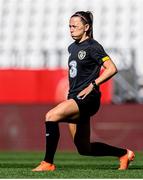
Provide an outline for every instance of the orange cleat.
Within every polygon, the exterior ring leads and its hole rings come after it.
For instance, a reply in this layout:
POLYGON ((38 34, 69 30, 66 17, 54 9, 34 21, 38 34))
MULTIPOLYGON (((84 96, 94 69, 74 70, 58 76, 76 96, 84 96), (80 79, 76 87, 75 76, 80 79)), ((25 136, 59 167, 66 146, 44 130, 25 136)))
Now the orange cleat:
POLYGON ((120 162, 120 168, 119 166, 118 170, 124 170, 128 169, 129 163, 134 160, 135 156, 134 152, 130 150, 127 149, 127 153, 119 158, 120 162))
POLYGON ((39 166, 38 166, 34 169, 31 171, 36 172, 49 171, 54 171, 56 168, 57 167, 53 164, 48 163, 44 161, 42 161, 39 166))

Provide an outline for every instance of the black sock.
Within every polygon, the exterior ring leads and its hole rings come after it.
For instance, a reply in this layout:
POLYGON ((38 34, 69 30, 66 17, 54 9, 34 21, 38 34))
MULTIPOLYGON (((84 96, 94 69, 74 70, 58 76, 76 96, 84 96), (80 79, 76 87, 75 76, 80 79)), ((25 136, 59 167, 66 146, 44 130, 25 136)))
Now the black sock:
POLYGON ((59 130, 59 126, 57 122, 47 121, 46 123, 45 121, 46 129, 46 151, 44 161, 51 163, 53 163, 54 155, 56 151, 60 135, 59 130))
POLYGON ((122 148, 120 148, 106 144, 105 143, 97 142, 92 143, 90 142, 90 138, 88 137, 84 137, 84 134, 83 137, 79 133, 75 135, 74 142, 76 146, 79 153, 79 154, 89 156, 113 156, 120 157, 126 154, 127 152, 127 150, 122 148))
POLYGON ((85 123, 83 123, 77 124, 76 135, 75 133, 74 142, 75 144, 79 153, 79 154, 89 156, 113 156, 120 157, 126 154, 127 152, 127 150, 122 148, 120 148, 103 143, 99 142, 90 142, 90 123, 89 119, 86 119, 85 123))
POLYGON ((120 157, 126 154, 127 152, 127 150, 122 148, 120 148, 106 144, 105 143, 95 142, 96 143, 91 143, 91 154, 95 156, 115 156, 120 157))

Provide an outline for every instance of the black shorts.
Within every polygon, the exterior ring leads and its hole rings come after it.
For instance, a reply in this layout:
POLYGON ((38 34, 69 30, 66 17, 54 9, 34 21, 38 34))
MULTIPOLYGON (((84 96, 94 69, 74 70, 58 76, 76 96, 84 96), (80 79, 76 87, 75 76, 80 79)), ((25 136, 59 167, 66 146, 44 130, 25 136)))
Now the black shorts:
POLYGON ((80 99, 76 96, 71 98, 75 100, 79 108, 80 114, 80 118, 85 118, 89 117, 93 115, 99 110, 100 104, 101 95, 100 91, 95 90, 93 89, 84 99, 80 99))

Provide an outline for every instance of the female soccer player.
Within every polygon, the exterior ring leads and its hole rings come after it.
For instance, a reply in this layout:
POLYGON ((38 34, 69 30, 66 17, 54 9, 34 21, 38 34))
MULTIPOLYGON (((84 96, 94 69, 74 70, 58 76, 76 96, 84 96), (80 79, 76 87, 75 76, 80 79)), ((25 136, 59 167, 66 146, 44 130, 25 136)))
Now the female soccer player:
POLYGON ((100 100, 101 94, 99 88, 100 85, 109 79, 117 73, 117 69, 115 65, 111 59, 106 53, 101 45, 97 41, 93 39, 93 16, 91 12, 79 11, 72 15, 69 22, 69 25, 71 36, 75 41, 68 47, 69 55, 69 60, 68 64, 69 68, 69 82, 70 86, 69 90, 68 99, 58 105, 54 108, 49 111, 46 115, 46 119, 45 123, 46 127, 46 150, 44 160, 34 169, 31 171, 53 171, 57 168, 53 163, 54 155, 56 151, 59 138, 60 134, 59 129, 59 122, 65 122, 69 123, 69 127, 79 154, 89 156, 115 156, 119 158, 120 163, 119 170, 126 170, 129 164, 135 157, 134 153, 130 150, 116 147, 106 144, 99 142, 90 142, 90 116, 94 115, 98 111, 100 104, 100 100), (103 65, 104 71, 100 76, 100 70, 103 65))

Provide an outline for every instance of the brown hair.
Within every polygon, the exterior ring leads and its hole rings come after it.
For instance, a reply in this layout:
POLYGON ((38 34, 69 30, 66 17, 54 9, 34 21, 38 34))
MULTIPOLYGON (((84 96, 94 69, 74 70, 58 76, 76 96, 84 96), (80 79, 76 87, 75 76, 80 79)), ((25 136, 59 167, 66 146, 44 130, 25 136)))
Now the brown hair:
POLYGON ((89 24, 89 30, 87 32, 87 36, 88 34, 90 38, 93 38, 93 14, 89 11, 84 12, 86 11, 79 11, 75 13, 70 17, 80 17, 82 22, 84 23, 82 24, 89 24))

